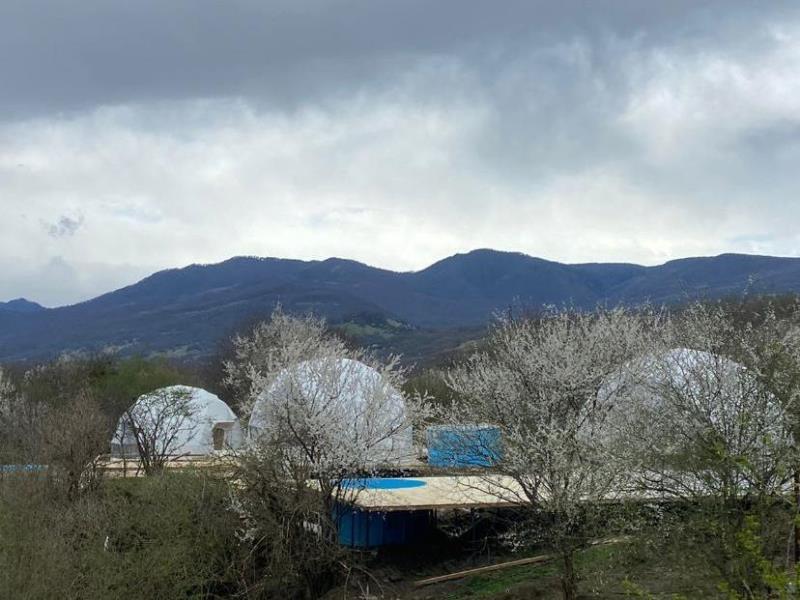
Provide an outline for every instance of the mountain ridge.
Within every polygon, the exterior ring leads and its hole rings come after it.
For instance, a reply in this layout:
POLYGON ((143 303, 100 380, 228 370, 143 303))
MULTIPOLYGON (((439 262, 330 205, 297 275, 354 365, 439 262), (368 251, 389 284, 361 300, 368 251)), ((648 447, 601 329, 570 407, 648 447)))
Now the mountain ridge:
POLYGON ((635 305, 645 303, 672 304, 696 297, 714 298, 745 293, 770 294, 800 292, 800 258, 737 254, 677 259, 653 267, 626 263, 590 263, 566 264, 513 252, 479 249, 445 258, 419 271, 397 272, 342 258, 307 261, 269 257, 233 257, 221 262, 159 271, 131 285, 74 305, 47 309, 31 303, 15 305, 28 309, 13 311, 0 302, 0 361, 48 358, 64 351, 98 351, 112 347, 127 353, 168 353, 196 358, 213 354, 219 341, 237 330, 243 323, 268 316, 278 302, 291 312, 320 314, 334 323, 355 323, 369 314, 369 331, 374 331, 375 315, 409 326, 400 329, 423 331, 481 327, 497 312, 515 304, 526 306, 568 305, 586 309, 601 303, 635 305))
POLYGON ((41 305, 25 298, 20 297, 4 302, 0 302, 0 311, 5 311, 19 313, 32 313, 42 311, 47 309, 41 305))

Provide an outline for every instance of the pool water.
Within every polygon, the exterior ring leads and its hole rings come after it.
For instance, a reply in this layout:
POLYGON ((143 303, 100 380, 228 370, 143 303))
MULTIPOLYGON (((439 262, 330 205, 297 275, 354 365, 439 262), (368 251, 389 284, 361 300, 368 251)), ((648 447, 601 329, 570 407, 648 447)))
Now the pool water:
POLYGON ((4 464, 0 466, 0 473, 27 473, 40 472, 46 470, 46 466, 34 464, 4 464))
POLYGON ((342 487, 348 489, 390 490, 416 488, 425 486, 426 482, 417 479, 405 478, 362 478, 360 479, 347 479, 342 481, 342 487))

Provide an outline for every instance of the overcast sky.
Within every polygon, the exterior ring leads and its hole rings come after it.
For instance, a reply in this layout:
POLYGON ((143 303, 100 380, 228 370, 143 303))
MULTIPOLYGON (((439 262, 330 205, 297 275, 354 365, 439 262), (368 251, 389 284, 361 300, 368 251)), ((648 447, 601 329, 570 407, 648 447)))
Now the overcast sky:
POLYGON ((800 255, 800 3, 679 0, 578 1, 366 0, 307 2, 303 0, 3 0, 0 11, 0 300, 24 296, 51 306, 75 302, 130 283, 158 269, 249 255, 310 259, 340 256, 398 270, 416 270, 448 255, 480 247, 519 251, 564 262, 617 261, 657 264, 676 257, 736 252, 800 255))

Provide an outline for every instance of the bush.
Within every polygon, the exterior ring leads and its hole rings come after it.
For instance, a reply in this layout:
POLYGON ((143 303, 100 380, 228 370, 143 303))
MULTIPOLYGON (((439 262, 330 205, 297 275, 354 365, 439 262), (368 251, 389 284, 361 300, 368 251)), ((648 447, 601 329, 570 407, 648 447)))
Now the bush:
POLYGON ((221 597, 235 591, 237 584, 236 569, 240 544, 234 535, 239 521, 228 509, 227 485, 220 481, 189 473, 171 473, 160 477, 109 481, 97 492, 68 501, 43 478, 24 476, 4 479, 0 488, 0 597, 27 599, 65 598, 100 599, 141 597, 156 599, 221 597))

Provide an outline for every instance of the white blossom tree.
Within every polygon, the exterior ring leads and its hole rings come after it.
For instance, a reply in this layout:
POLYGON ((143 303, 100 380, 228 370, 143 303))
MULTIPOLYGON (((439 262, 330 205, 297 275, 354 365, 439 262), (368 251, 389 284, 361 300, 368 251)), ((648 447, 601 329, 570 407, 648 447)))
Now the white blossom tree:
POLYGON ((603 431, 608 410, 615 398, 610 395, 600 402, 598 392, 608 375, 627 364, 646 350, 654 328, 659 326, 658 315, 635 314, 620 308, 593 312, 553 311, 541 319, 503 320, 492 330, 486 349, 450 371, 447 380, 457 399, 442 413, 442 420, 452 424, 488 424, 496 426, 502 434, 503 446, 497 469, 514 478, 522 493, 509 491, 509 498, 527 508, 547 525, 543 534, 563 559, 562 588, 565 599, 575 599, 577 581, 573 559, 575 550, 586 542, 582 529, 586 506, 613 496, 623 473, 618 461, 612 460, 610 439, 603 431))
POLYGON ((7 374, 0 367, 0 463, 7 459, 4 455, 9 452, 9 447, 15 420, 14 415, 17 406, 16 397, 16 391, 7 374))
POLYGON ((181 443, 195 436, 198 426, 194 418, 196 411, 190 390, 179 386, 173 386, 153 391, 139 397, 136 402, 123 413, 113 439, 119 446, 123 457, 128 457, 132 447, 141 467, 146 474, 154 474, 162 471, 168 462, 174 459, 181 443))
POLYGON ((250 418, 251 437, 267 435, 296 450, 297 457, 321 472, 332 474, 338 471, 344 474, 362 472, 384 465, 395 466, 405 463, 413 456, 411 422, 405 399, 399 390, 401 372, 395 358, 384 364, 362 362, 367 359, 359 353, 348 352, 349 358, 337 353, 326 354, 282 370, 269 387, 260 394, 250 418))
POLYGON ((26 463, 40 461, 43 421, 48 412, 48 406, 38 400, 34 400, 26 396, 24 389, 41 369, 37 368, 25 372, 19 386, 15 386, 8 374, 0 368, 0 451, 8 456, 4 460, 22 461, 26 463))
POLYGON ((327 330, 324 320, 310 316, 297 318, 287 315, 278 307, 269 322, 258 325, 250 336, 234 339, 235 359, 225 364, 228 385, 242 392, 240 403, 243 414, 249 418, 250 436, 254 443, 278 444, 294 449, 294 457, 325 476, 326 482, 337 473, 344 475, 364 472, 386 463, 395 466, 411 452, 411 423, 426 407, 425 398, 407 398, 400 392, 406 372, 395 356, 382 363, 363 351, 351 349, 327 330))
POLYGON ((756 570, 742 558, 741 535, 750 518, 758 521, 762 535, 768 534, 766 520, 774 518, 775 507, 782 505, 796 461, 793 408, 796 396, 795 378, 777 361, 789 344, 768 321, 757 324, 736 322, 723 306, 696 303, 679 312, 662 332, 662 348, 634 361, 625 372, 612 376, 600 396, 613 390, 618 399, 609 418, 616 431, 622 463, 628 465, 630 490, 650 497, 683 505, 701 513, 696 522, 699 531, 704 530, 708 558, 731 588, 747 595, 762 585, 756 570))
POLYGON ((257 325, 250 335, 234 338, 234 358, 225 364, 228 386, 238 391, 241 414, 249 420, 249 442, 240 452, 235 505, 246 527, 243 534, 256 541, 253 552, 264 556, 275 581, 299 579, 312 597, 318 580, 352 568, 352 563, 337 541, 337 516, 359 493, 358 480, 386 466, 395 467, 411 452, 411 426, 415 418, 425 410, 425 398, 409 399, 400 392, 405 372, 395 357, 381 363, 362 351, 350 349, 328 330, 323 320, 312 316, 293 317, 276 308, 270 321, 257 325))
POLYGON ((768 366, 768 358, 760 354, 763 332, 751 325, 734 323, 722 307, 694 304, 685 310, 663 330, 662 349, 639 358, 627 367, 627 371, 611 378, 603 392, 614 390, 618 398, 612 421, 619 428, 618 435, 625 440, 639 485, 650 491, 674 497, 691 498, 712 496, 732 499, 754 494, 777 494, 785 487, 793 454, 791 398, 782 403, 775 393, 784 374, 768 366), (613 390, 624 382, 624 389, 613 390))
POLYGON ((796 565, 800 563, 800 449, 797 444, 800 439, 800 299, 796 298, 780 317, 773 304, 769 303, 762 311, 757 327, 752 328, 752 343, 748 344, 741 356, 742 362, 755 373, 762 385, 772 393, 785 411, 784 418, 791 433, 792 443, 792 483, 794 499, 794 523, 792 557, 796 565))
POLYGON ((236 335, 233 340, 233 358, 224 363, 225 383, 235 393, 241 413, 249 416, 258 397, 272 382, 283 369, 310 359, 327 355, 343 355, 347 352, 344 343, 328 331, 324 320, 310 316, 298 317, 286 314, 279 305, 273 312, 269 320, 258 323, 248 335, 236 335))

